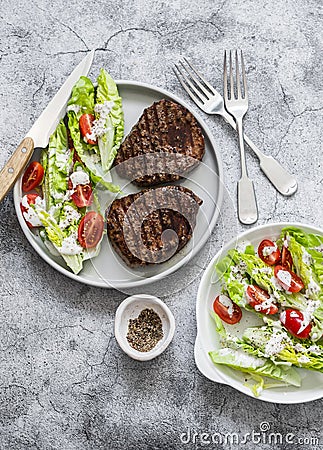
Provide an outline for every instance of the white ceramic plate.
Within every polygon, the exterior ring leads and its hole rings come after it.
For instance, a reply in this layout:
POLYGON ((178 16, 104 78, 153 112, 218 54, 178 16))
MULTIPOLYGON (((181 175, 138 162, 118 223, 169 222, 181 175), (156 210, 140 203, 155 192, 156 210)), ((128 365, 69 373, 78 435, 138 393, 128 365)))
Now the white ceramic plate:
MULTIPOLYGON (((192 111, 202 129, 205 138, 206 152, 201 165, 190 173, 188 178, 178 183, 191 189, 204 200, 198 214, 196 227, 192 239, 181 251, 165 263, 140 269, 131 269, 115 254, 107 238, 103 239, 100 255, 92 260, 85 261, 83 270, 77 275, 73 274, 66 266, 62 258, 52 256, 42 242, 36 231, 30 231, 25 222, 20 211, 21 191, 21 178, 17 182, 14 189, 14 199, 16 211, 21 227, 29 242, 42 258, 57 270, 67 276, 83 283, 99 287, 126 288, 141 286, 159 280, 174 272, 190 260, 205 244, 217 221, 223 197, 223 175, 221 158, 209 129, 200 117, 192 111)), ((173 100, 190 109, 180 98, 162 89, 138 82, 128 81, 117 81, 119 91, 122 98, 125 117, 125 136, 129 133, 132 127, 138 120, 145 108, 149 106, 155 101, 165 98, 173 100)), ((124 195, 138 191, 135 185, 127 183, 126 180, 119 179, 114 171, 112 176, 114 183, 121 185, 124 195)), ((101 193, 100 200, 103 211, 114 198, 110 193, 101 193)), ((33 160, 39 160, 40 149, 35 149, 33 160)))
MULTIPOLYGON (((323 231, 311 226, 298 223, 280 223, 276 224, 270 224, 254 228, 242 234, 225 245, 209 264, 201 280, 197 296, 196 312, 197 320, 197 336, 194 350, 196 363, 199 370, 209 379, 216 382, 229 385, 238 390, 253 397, 251 390, 243 385, 245 377, 243 373, 222 365, 214 365, 208 355, 208 351, 217 350, 220 346, 219 337, 215 329, 214 322, 209 313, 215 298, 221 291, 221 282, 215 278, 215 283, 211 284, 211 279, 214 280, 214 265, 231 249, 243 241, 249 241, 256 247, 264 238, 275 239, 280 235, 281 229, 287 226, 293 226, 301 228, 305 231, 323 235, 323 231)), ((279 403, 299 403, 311 401, 323 397, 323 373, 301 369, 297 369, 301 375, 302 384, 299 388, 291 386, 264 390, 258 398, 265 401, 279 403)), ((259 320, 254 314, 244 311, 243 318, 239 324, 233 326, 235 331, 242 331, 248 326, 259 324, 259 320)))

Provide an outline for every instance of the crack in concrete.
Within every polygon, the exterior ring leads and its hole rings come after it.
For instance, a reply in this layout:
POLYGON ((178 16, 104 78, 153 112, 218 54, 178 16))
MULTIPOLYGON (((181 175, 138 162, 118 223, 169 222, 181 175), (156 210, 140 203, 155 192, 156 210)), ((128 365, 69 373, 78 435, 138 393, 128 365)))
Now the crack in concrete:
POLYGON ((43 87, 45 83, 46 78, 45 73, 44 71, 43 76, 43 78, 41 84, 32 95, 32 105, 34 108, 36 104, 35 100, 35 96, 40 92, 43 87))
POLYGON ((49 404, 52 406, 53 410, 59 414, 61 414, 62 411, 58 410, 52 401, 53 400, 49 400, 49 404))
POLYGON ((122 29, 122 28, 110 36, 104 44, 104 47, 101 47, 97 49, 100 50, 107 50, 107 48, 111 40, 117 36, 121 34, 126 33, 132 31, 141 31, 149 33, 156 34, 156 33, 162 36, 162 33, 158 30, 149 29, 141 27, 128 27, 130 28, 122 29))
POLYGON ((48 14, 48 11, 42 8, 36 3, 34 1, 32 2, 36 7, 36 8, 43 12, 44 13, 49 15, 51 21, 57 23, 58 23, 69 30, 71 32, 80 40, 86 49, 85 51, 89 51, 89 48, 86 43, 83 39, 75 30, 65 23, 58 19, 58 18, 51 14, 48 14))
POLYGON ((83 44, 88 51, 89 51, 89 48, 86 43, 80 35, 72 28, 68 25, 61 21, 57 20, 60 24, 72 32, 83 44))
POLYGON ((79 324, 74 324, 76 325, 66 325, 51 327, 47 327, 43 329, 34 331, 18 338, 17 339, 14 343, 1 350, 0 349, 1 352, 5 352, 12 348, 15 348, 19 342, 31 336, 35 335, 40 334, 47 331, 55 331, 67 328, 75 328, 79 327, 85 331, 86 331, 93 334, 94 332, 85 328, 83 325, 79 324))
POLYGON ((279 142, 278 150, 274 155, 274 157, 277 157, 281 150, 282 145, 283 141, 287 136, 289 133, 290 129, 292 126, 295 120, 304 115, 304 114, 321 111, 323 109, 323 105, 322 107, 316 108, 310 108, 306 107, 304 110, 297 114, 293 113, 290 109, 290 111, 293 117, 292 118, 290 122, 287 126, 287 129, 283 136, 281 138, 279 142))

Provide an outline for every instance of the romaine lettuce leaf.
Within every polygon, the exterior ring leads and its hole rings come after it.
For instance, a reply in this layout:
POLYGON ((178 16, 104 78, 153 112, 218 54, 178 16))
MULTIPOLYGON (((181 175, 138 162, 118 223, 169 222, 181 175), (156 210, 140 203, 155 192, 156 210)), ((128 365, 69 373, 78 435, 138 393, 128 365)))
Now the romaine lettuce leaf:
POLYGON ((224 364, 237 370, 251 374, 256 374, 263 377, 267 377, 284 382, 291 385, 297 386, 301 386, 301 378, 297 371, 292 367, 281 365, 276 365, 269 359, 248 355, 242 349, 235 350, 231 348, 223 348, 219 350, 210 352, 208 353, 213 363, 218 364, 224 364))
POLYGON ((99 146, 103 171, 109 170, 116 155, 117 151, 121 144, 124 132, 124 120, 122 106, 122 100, 119 94, 116 84, 110 75, 103 69, 101 69, 97 81, 96 104, 103 104, 106 102, 113 102, 112 108, 106 119, 105 127, 107 131, 103 136, 98 139, 98 144, 99 146))
POLYGON ((75 149, 80 158, 89 171, 91 180, 95 186, 98 182, 112 192, 120 192, 120 187, 113 184, 105 179, 105 174, 102 169, 100 157, 93 152, 91 145, 85 143, 81 136, 79 126, 79 122, 76 113, 73 111, 68 111, 68 124, 71 136, 72 137, 75 149))
POLYGON ((69 150, 67 140, 67 129, 62 119, 58 125, 54 133, 50 136, 48 150, 48 154, 47 167, 44 185, 47 209, 53 205, 60 204, 66 193, 68 185, 68 180, 70 168, 72 162, 73 156, 72 152, 69 150))
POLYGON ((239 343, 246 351, 260 357, 269 357, 276 362, 284 361, 299 367, 323 372, 323 347, 317 344, 315 345, 310 341, 301 341, 293 337, 288 335, 284 329, 278 330, 269 325, 260 327, 252 327, 248 328, 244 331, 242 339, 239 343), (242 345, 244 341, 248 346, 242 345))
POLYGON ((62 247, 63 241, 68 235, 76 231, 77 231, 77 225, 70 226, 68 230, 61 230, 57 222, 51 214, 46 211, 42 209, 37 209, 38 216, 43 224, 48 238, 63 258, 68 266, 70 267, 75 274, 79 273, 82 269, 83 265, 83 252, 75 255, 68 255, 60 253, 60 248, 62 247))
POLYGON ((78 120, 82 114, 94 114, 94 98, 95 90, 92 81, 87 77, 81 76, 77 83, 73 87, 70 100, 68 102, 67 111, 74 107, 74 111, 76 115, 78 120))

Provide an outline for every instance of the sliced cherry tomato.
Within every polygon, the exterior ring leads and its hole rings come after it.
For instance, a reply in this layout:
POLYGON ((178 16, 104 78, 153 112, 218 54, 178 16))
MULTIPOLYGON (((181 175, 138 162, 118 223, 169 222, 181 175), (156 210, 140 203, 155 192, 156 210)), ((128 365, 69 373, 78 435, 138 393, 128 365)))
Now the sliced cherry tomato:
POLYGON ((89 206, 92 204, 93 200, 93 193, 91 184, 79 185, 78 185, 73 189, 73 186, 71 180, 69 180, 68 185, 69 190, 73 190, 73 194, 72 192, 71 197, 75 205, 80 208, 84 207, 89 206))
POLYGON ((282 266, 288 268, 286 269, 292 270, 293 264, 293 260, 290 252, 288 248, 283 245, 281 253, 281 264, 282 266))
MULTIPOLYGON (((37 194, 27 194, 23 197, 27 199, 27 201, 28 205, 35 204, 36 200, 37 197, 41 197, 37 194)), ((28 209, 20 203, 20 207, 22 214, 28 212, 28 209)), ((33 228, 36 226, 34 225, 25 219, 27 224, 29 228, 33 228)))
POLYGON ((33 161, 27 168, 23 176, 22 183, 22 189, 24 192, 28 192, 36 188, 41 182, 43 178, 44 172, 44 170, 42 166, 39 162, 35 161, 33 161))
POLYGON ((90 211, 83 217, 79 225, 78 230, 78 240, 80 244, 83 248, 93 248, 98 244, 101 239, 103 231, 104 225, 104 220, 101 215, 94 211, 90 211))
POLYGON ((228 296, 221 294, 215 298, 213 305, 214 312, 225 322, 229 324, 236 324, 241 320, 242 314, 241 308, 231 300, 228 296))
POLYGON ((262 261, 269 265, 273 265, 278 263, 280 259, 280 251, 276 244, 271 241, 272 240, 265 239, 259 244, 258 249, 258 254, 262 261))
POLYGON ((279 283, 286 291, 295 293, 300 291, 304 288, 304 284, 300 277, 292 271, 281 265, 277 265, 274 270, 274 274, 279 283))
POLYGON ((310 334, 312 326, 311 323, 305 322, 303 313, 301 311, 293 309, 287 309, 281 313, 280 318, 282 323, 289 332, 294 336, 301 339, 307 339, 310 334))
POLYGON ((88 136, 92 134, 92 129, 95 118, 93 114, 84 114, 79 118, 79 123, 80 129, 82 136, 88 144, 90 144, 94 145, 98 142, 96 141, 98 140, 89 138, 88 136))
POLYGON ((275 314, 278 312, 278 308, 276 304, 269 301, 270 297, 269 293, 256 285, 249 285, 247 288, 246 293, 249 301, 249 305, 255 309, 258 312, 268 315, 275 314))

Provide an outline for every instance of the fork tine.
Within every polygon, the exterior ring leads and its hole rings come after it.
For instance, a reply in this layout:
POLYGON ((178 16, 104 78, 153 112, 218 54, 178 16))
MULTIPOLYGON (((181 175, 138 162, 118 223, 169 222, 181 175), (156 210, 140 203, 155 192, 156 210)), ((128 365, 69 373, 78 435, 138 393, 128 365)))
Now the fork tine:
POLYGON ((208 97, 205 97, 194 85, 189 79, 182 71, 179 67, 179 66, 175 64, 175 66, 177 70, 185 82, 191 89, 200 100, 203 104, 207 99, 208 101, 208 97))
POLYGON ((196 85, 200 90, 200 91, 204 93, 204 94, 208 101, 209 100, 211 96, 211 94, 201 83, 194 75, 192 71, 187 67, 184 65, 183 61, 179 61, 181 65, 185 70, 188 74, 191 79, 196 85))
POLYGON ((234 90, 234 82, 233 73, 232 56, 232 51, 230 50, 229 62, 230 64, 230 96, 231 96, 230 100, 234 100, 235 99, 234 90))
POLYGON ((223 76, 223 90, 225 102, 229 101, 228 100, 228 88, 227 71, 227 53, 225 49, 224 54, 224 59, 223 76))
POLYGON ((240 82, 239 65, 238 56, 238 52, 236 49, 235 53, 235 57, 236 71, 236 79, 237 93, 238 99, 241 99, 241 87, 240 82))
MULTIPOLYGON (((182 73, 176 64, 175 65, 176 69, 178 70, 179 74, 177 72, 173 67, 173 70, 178 80, 184 89, 194 102, 202 109, 204 104, 202 99, 202 102, 190 89, 188 85, 191 85, 190 81, 182 73), (184 81, 185 78, 188 84, 184 81), (184 79, 180 78, 183 77, 184 79)), ((196 89, 193 85, 192 88, 196 90, 196 89)))
POLYGON ((245 66, 244 64, 243 53, 241 49, 241 57, 242 75, 244 91, 244 98, 247 99, 248 99, 248 93, 246 77, 245 72, 245 66))
POLYGON ((196 75, 196 76, 200 78, 202 82, 203 82, 210 92, 211 94, 216 95, 217 93, 217 92, 213 87, 201 74, 195 67, 195 66, 186 59, 188 58, 183 57, 183 59, 190 68, 196 75))

